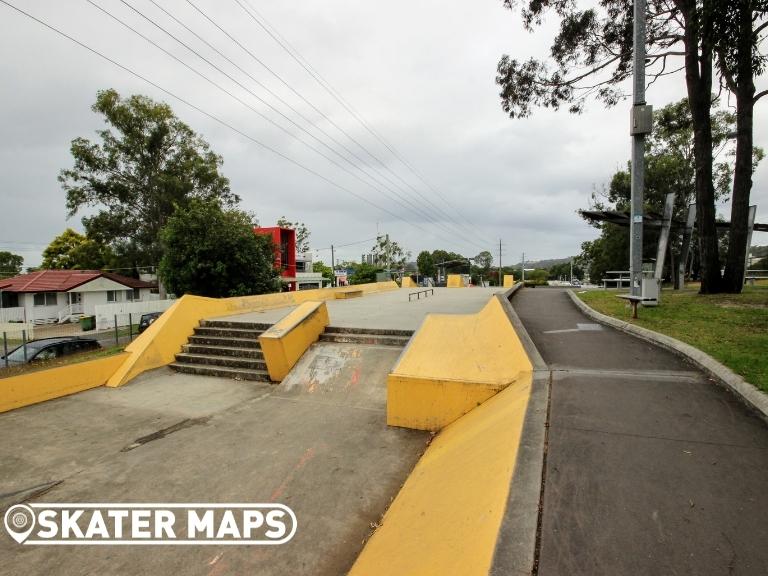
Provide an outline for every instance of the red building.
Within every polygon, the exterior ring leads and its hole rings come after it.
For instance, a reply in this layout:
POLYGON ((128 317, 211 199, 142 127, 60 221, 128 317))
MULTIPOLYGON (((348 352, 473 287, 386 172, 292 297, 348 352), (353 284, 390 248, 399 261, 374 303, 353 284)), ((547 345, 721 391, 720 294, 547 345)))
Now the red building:
POLYGON ((295 229, 276 227, 255 227, 253 233, 270 236, 275 246, 275 259, 274 266, 276 270, 279 270, 283 282, 286 286, 287 291, 296 291, 296 246, 295 229))

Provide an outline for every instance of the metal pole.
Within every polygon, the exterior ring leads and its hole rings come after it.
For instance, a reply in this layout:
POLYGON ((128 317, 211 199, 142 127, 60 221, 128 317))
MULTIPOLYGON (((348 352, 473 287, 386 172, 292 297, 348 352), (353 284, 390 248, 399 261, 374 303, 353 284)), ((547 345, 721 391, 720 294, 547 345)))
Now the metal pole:
POLYGON ((129 324, 129 342, 132 342, 133 335, 132 328, 132 314, 130 313, 128 314, 129 324))
POLYGON ((642 283, 643 222, 644 164, 644 151, 645 133, 641 130, 635 130, 637 107, 645 105, 645 16, 646 0, 634 0, 634 24, 633 22, 634 44, 633 67, 633 131, 631 169, 631 210, 630 233, 630 260, 631 294, 640 296, 642 283))
POLYGON ((114 315, 114 326, 115 342, 115 346, 119 346, 118 326, 117 319, 117 315, 114 315))
POLYGON ((22 337, 23 355, 24 361, 26 364, 27 360, 27 335, 26 330, 22 330, 22 337))
POLYGON ((498 285, 499 287, 503 286, 502 269, 502 242, 500 238, 499 241, 499 254, 498 277, 498 285))
POLYGON ((8 352, 7 339, 7 333, 3 331, 3 341, 4 359, 5 367, 8 368, 9 366, 8 352))
POLYGON ((524 284, 525 280, 525 255, 523 251, 522 255, 521 274, 521 280, 524 284))
POLYGON ((331 245, 332 269, 332 275, 331 286, 334 287, 336 286, 335 263, 334 245, 331 245))

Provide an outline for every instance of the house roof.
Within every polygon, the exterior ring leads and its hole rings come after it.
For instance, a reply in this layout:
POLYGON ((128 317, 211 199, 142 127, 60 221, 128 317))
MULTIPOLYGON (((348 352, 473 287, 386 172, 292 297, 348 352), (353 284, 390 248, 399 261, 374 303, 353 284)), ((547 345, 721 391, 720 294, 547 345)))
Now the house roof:
POLYGON ((106 278, 130 288, 153 288, 155 284, 108 272, 93 270, 42 270, 1 280, 0 281, 0 290, 8 292, 26 293, 47 292, 66 292, 98 278, 106 278))

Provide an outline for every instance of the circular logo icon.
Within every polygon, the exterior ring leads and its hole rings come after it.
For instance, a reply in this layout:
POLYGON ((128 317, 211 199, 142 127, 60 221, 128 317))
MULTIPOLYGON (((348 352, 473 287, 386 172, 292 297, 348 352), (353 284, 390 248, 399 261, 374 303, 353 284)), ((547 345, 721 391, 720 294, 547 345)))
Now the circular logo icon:
POLYGON ((6 512, 4 519, 5 528, 11 537, 19 543, 22 543, 29 535, 34 528, 36 521, 34 511, 28 506, 21 504, 10 507, 6 512))

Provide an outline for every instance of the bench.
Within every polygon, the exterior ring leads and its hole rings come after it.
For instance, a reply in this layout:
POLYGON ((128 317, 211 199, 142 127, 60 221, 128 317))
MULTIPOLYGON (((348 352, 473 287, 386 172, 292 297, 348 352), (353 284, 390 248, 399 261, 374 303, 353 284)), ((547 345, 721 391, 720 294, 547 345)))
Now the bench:
POLYGON ((411 299, 412 301, 412 296, 416 295, 417 296, 417 300, 420 299, 421 294, 424 294, 426 298, 427 297, 427 293, 434 295, 434 290, 430 288, 430 289, 421 290, 416 292, 409 293, 408 298, 410 303, 411 299))
POLYGON ((629 301, 632 307, 632 318, 637 320, 637 307, 639 303, 646 302, 655 302, 658 300, 655 298, 650 298, 628 294, 620 294, 615 296, 619 298, 624 299, 629 301))
POLYGON ((352 290, 347 290, 339 291, 335 293, 335 299, 346 299, 358 297, 363 297, 363 289, 354 289, 352 290))

